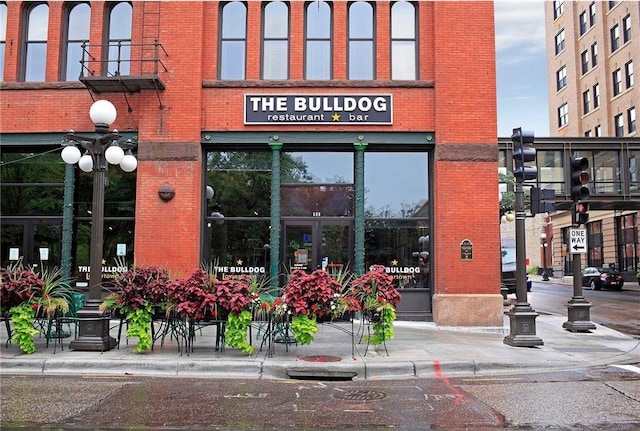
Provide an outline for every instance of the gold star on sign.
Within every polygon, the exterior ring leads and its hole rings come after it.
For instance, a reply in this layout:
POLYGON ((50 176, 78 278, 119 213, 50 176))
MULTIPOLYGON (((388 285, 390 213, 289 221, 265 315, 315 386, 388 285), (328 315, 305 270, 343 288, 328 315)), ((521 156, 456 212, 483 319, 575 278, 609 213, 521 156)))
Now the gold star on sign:
POLYGON ((242 265, 243 264, 243 260, 239 259, 237 262, 237 265, 242 265))
POLYGON ((332 116, 332 120, 335 122, 338 121, 340 121, 340 115, 338 113, 334 113, 332 116))
POLYGON ((396 266, 398 265, 398 261, 394 259, 391 263, 393 265, 391 266, 396 266))

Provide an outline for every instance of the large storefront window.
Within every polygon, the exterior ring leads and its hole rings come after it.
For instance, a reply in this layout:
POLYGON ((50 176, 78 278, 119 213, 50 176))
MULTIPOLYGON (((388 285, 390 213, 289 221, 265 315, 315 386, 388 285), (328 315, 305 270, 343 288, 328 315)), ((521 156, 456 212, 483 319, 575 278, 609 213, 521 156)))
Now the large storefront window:
POLYGON ((204 254, 203 259, 206 264, 219 268, 218 273, 233 273, 238 268, 242 271, 268 275, 270 226, 271 156, 270 152, 207 152, 206 184, 210 191, 207 197, 204 254))
MULTIPOLYGON (((103 254, 103 282, 108 282, 118 273, 130 268, 134 263, 134 239, 135 221, 136 173, 127 173, 118 168, 112 168, 107 171, 107 185, 105 190, 104 209, 103 254)), ((73 260, 72 273, 76 280, 76 287, 81 288, 89 287, 91 231, 91 222, 93 199, 93 173, 84 173, 79 169, 75 169, 74 207, 73 240, 72 256, 73 260)))
POLYGON ((372 152, 365 155, 365 268, 375 264, 384 265, 397 282, 397 288, 429 288, 430 258, 430 217, 428 171, 428 154, 424 152, 414 152, 398 153, 384 152, 376 153, 372 152))
MULTIPOLYGON (((396 285, 405 292, 410 311, 420 315, 430 311, 430 270, 431 260, 428 152, 364 150, 364 184, 358 184, 358 162, 362 168, 362 158, 358 159, 352 144, 345 144, 343 148, 332 151, 284 151, 279 153, 280 171, 279 203, 278 266, 279 286, 286 282, 287 274, 296 269, 310 272, 316 269, 335 271, 354 270, 356 243, 355 231, 358 227, 364 231, 364 268, 382 264, 396 281, 396 285), (364 217, 356 218, 356 196, 359 186, 365 193, 364 217)), ((274 154, 267 149, 244 152, 226 151, 206 152, 206 190, 207 202, 203 241, 203 262, 214 268, 219 276, 234 273, 271 276, 273 256, 271 230, 272 165, 274 154)))
POLYGON ((1 177, 0 186, 1 243, 0 252, 2 268, 21 258, 26 265, 45 265, 60 266, 61 232, 64 186, 64 164, 57 153, 48 153, 44 150, 39 153, 14 153, 3 151, 1 156, 2 166, 0 170, 1 177))

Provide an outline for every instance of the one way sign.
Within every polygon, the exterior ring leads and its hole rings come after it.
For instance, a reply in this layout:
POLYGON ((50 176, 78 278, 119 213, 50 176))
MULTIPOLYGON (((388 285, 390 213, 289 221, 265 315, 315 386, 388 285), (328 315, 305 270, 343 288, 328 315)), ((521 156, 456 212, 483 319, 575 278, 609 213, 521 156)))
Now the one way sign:
POLYGON ((585 254, 587 251, 587 240, 586 229, 582 228, 570 228, 570 254, 585 254))

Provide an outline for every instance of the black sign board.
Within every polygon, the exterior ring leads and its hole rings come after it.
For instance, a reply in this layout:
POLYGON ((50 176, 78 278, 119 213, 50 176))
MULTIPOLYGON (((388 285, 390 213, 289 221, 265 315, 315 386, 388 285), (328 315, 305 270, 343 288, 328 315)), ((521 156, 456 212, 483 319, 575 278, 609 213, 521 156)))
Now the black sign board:
POLYGON ((460 247, 461 260, 473 260, 473 244, 467 239, 466 239, 461 242, 460 247))
POLYGON ((244 124, 328 124, 352 125, 365 124, 392 124, 392 94, 365 94, 353 95, 349 94, 307 95, 283 94, 278 95, 268 94, 244 94, 244 107, 245 111, 244 124))

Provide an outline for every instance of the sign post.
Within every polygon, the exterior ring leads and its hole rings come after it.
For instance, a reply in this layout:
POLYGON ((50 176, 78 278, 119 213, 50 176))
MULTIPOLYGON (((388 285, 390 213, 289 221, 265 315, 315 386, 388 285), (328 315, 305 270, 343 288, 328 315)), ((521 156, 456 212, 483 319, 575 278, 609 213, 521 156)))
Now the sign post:
POLYGON ((525 163, 535 162, 535 149, 530 146, 534 139, 533 132, 523 132, 521 128, 515 128, 512 136, 515 185, 515 197, 514 208, 516 217, 515 221, 516 235, 516 297, 517 301, 513 308, 507 313, 510 319, 510 333, 502 340, 505 344, 517 347, 532 347, 544 344, 542 339, 537 336, 535 320, 539 316, 527 301, 526 276, 526 238, 523 182, 537 178, 537 168, 533 166, 526 166, 525 163))
MULTIPOLYGON (((573 227, 569 231, 569 251, 572 257, 573 289, 573 296, 567 304, 568 314, 568 321, 564 322, 563 327, 572 332, 585 332, 596 329, 595 324, 590 321, 590 308, 591 304, 584 298, 582 290, 581 267, 582 255, 587 253, 588 248, 587 241, 587 228, 573 227)), ((575 221, 576 217, 575 212, 573 216, 575 221)))

